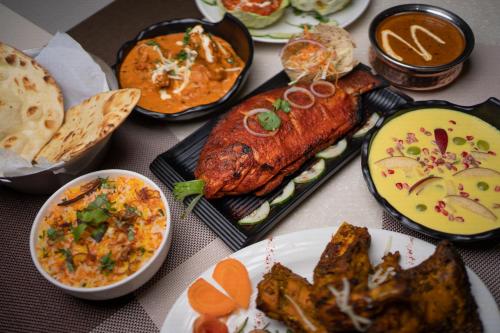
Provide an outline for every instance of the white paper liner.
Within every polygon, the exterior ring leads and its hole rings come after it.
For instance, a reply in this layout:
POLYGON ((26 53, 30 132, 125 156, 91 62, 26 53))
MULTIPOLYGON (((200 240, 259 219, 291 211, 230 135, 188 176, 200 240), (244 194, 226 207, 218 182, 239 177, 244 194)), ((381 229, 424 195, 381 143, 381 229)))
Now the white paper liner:
MULTIPOLYGON (((64 109, 66 110, 88 98, 102 92, 109 90, 105 74, 100 67, 82 47, 82 46, 67 34, 58 32, 53 37, 45 47, 40 50, 28 50, 24 52, 28 55, 31 56, 49 72, 59 85, 62 91, 64 99, 64 109)), ((28 161, 9 150, 0 148, 0 177, 12 177, 25 175, 35 173, 55 166, 47 161, 33 165, 28 161)))

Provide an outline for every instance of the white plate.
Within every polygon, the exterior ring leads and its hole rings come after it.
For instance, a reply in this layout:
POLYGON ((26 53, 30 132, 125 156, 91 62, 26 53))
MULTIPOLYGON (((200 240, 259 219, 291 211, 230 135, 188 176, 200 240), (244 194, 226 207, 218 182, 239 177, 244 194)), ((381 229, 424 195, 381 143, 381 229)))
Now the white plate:
MULTIPOLYGON (((302 31, 301 28, 288 24, 290 23, 295 25, 304 24, 310 24, 315 25, 320 22, 315 18, 313 13, 304 14, 299 16, 295 15, 292 8, 288 7, 283 16, 279 21, 268 27, 261 29, 251 29, 251 33, 261 36, 269 34, 298 33, 302 31)), ((341 11, 325 16, 331 20, 335 20, 342 27, 346 27, 360 17, 369 5, 370 0, 352 0, 350 4, 341 11)), ((222 19, 223 13, 217 5, 210 5, 202 0, 195 0, 198 8, 203 15, 209 20, 216 23, 222 19)), ((260 37, 252 36, 255 41, 270 43, 285 43, 288 39, 278 39, 266 37, 260 37)))
MULTIPOLYGON (((246 332, 250 330, 258 322, 260 328, 270 321, 268 328, 272 333, 277 330, 281 333, 286 333, 286 327, 280 323, 269 319, 255 308, 256 287, 265 272, 269 270, 274 262, 279 262, 290 268, 296 273, 305 277, 310 281, 312 280, 312 273, 326 245, 338 228, 332 227, 297 232, 262 241, 245 248, 230 256, 246 264, 254 291, 249 310, 231 315, 228 321, 229 332, 234 332, 236 327, 242 323, 247 316, 249 319, 246 332)), ((379 263, 388 244, 391 251, 399 250, 401 254, 401 267, 408 268, 418 264, 430 256, 435 251, 435 246, 420 240, 398 233, 377 229, 368 229, 371 236, 370 258, 373 264, 379 263)), ((467 269, 473 295, 478 303, 480 316, 484 326, 485 332, 497 332, 500 325, 500 313, 496 304, 488 289, 475 273, 467 269)), ((162 327, 161 333, 176 332, 191 332, 194 322, 198 315, 189 305, 187 297, 187 291, 184 291, 171 309, 162 327)), ((213 283, 211 276, 214 266, 200 276, 213 283)))

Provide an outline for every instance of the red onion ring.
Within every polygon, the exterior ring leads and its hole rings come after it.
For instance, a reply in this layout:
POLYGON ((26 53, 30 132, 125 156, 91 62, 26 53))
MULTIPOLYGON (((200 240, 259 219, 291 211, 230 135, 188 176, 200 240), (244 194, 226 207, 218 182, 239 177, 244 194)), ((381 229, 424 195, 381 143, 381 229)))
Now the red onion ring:
POLYGON ((335 94, 336 89, 335 85, 328 81, 321 80, 319 81, 313 81, 315 82, 311 83, 310 88, 311 92, 316 96, 322 98, 326 98, 331 96, 335 94), (324 93, 320 93, 314 88, 319 85, 325 85, 331 88, 331 93, 323 94, 324 93))
POLYGON ((313 106, 315 102, 315 98, 313 94, 308 90, 302 87, 293 86, 291 87, 285 91, 284 95, 284 99, 289 102, 292 107, 294 107, 302 109, 307 109, 313 106), (307 95, 311 100, 310 104, 302 105, 298 104, 294 102, 289 99, 289 94, 293 93, 296 92, 301 92, 307 95))
POLYGON ((273 136, 277 133, 279 129, 277 129, 271 132, 265 133, 256 132, 251 129, 248 125, 248 118, 256 114, 261 113, 267 112, 271 112, 271 110, 263 108, 256 108, 258 109, 253 109, 246 113, 244 118, 243 121, 244 126, 247 131, 253 135, 260 137, 268 137, 273 136))

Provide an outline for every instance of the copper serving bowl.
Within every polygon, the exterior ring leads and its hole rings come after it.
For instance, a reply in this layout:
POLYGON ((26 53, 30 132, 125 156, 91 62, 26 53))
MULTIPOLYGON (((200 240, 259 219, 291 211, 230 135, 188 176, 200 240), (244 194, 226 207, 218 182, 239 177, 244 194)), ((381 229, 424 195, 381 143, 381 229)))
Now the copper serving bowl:
POLYGON ((369 30, 369 36, 371 44, 369 55, 369 61, 376 72, 384 77, 394 85, 403 88, 411 90, 433 90, 447 85, 456 79, 462 70, 464 62, 468 59, 474 47, 475 39, 472 30, 465 21, 455 14, 445 9, 429 5, 419 4, 411 4, 392 7, 383 11, 376 16, 371 23, 369 30), (449 63, 437 66, 418 66, 406 64, 395 59, 386 54, 378 44, 376 37, 377 28, 382 21, 391 16, 406 13, 414 13, 416 12, 430 14, 453 24, 463 34, 465 41, 465 46, 463 51, 456 59, 449 63))

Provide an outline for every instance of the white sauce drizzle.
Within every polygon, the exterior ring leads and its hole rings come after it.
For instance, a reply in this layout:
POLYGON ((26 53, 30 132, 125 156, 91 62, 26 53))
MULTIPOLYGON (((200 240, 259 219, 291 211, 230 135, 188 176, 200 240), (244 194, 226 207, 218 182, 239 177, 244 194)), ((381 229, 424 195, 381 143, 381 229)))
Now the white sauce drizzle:
POLYGON ((356 330, 362 332, 366 331, 368 329, 372 322, 369 318, 367 318, 357 315, 354 311, 352 307, 349 303, 350 285, 348 280, 345 277, 342 279, 343 283, 343 290, 338 290, 331 285, 327 286, 329 290, 335 297, 337 306, 338 306, 339 310, 349 316, 356 330))
POLYGON ((291 303, 301 318, 304 322, 304 323, 308 328, 310 331, 315 332, 317 329, 315 325, 309 320, 303 311, 297 303, 289 296, 285 294, 284 293, 285 298, 291 303))
POLYGON ((382 40, 382 46, 386 53, 400 62, 404 59, 396 53, 392 48, 389 42, 389 36, 392 36, 406 45, 426 61, 432 60, 432 56, 420 43, 416 35, 417 29, 425 33, 432 38, 437 42, 441 44, 446 44, 445 41, 427 29, 419 25, 411 25, 410 27, 411 35, 413 40, 417 46, 417 49, 407 41, 400 36, 389 29, 386 29, 381 32, 382 40))
POLYGON ((387 270, 384 270, 383 267, 378 267, 374 274, 368 276, 368 285, 369 289, 373 289, 378 287, 383 283, 390 277, 394 276, 396 273, 393 267, 388 267, 387 270))

